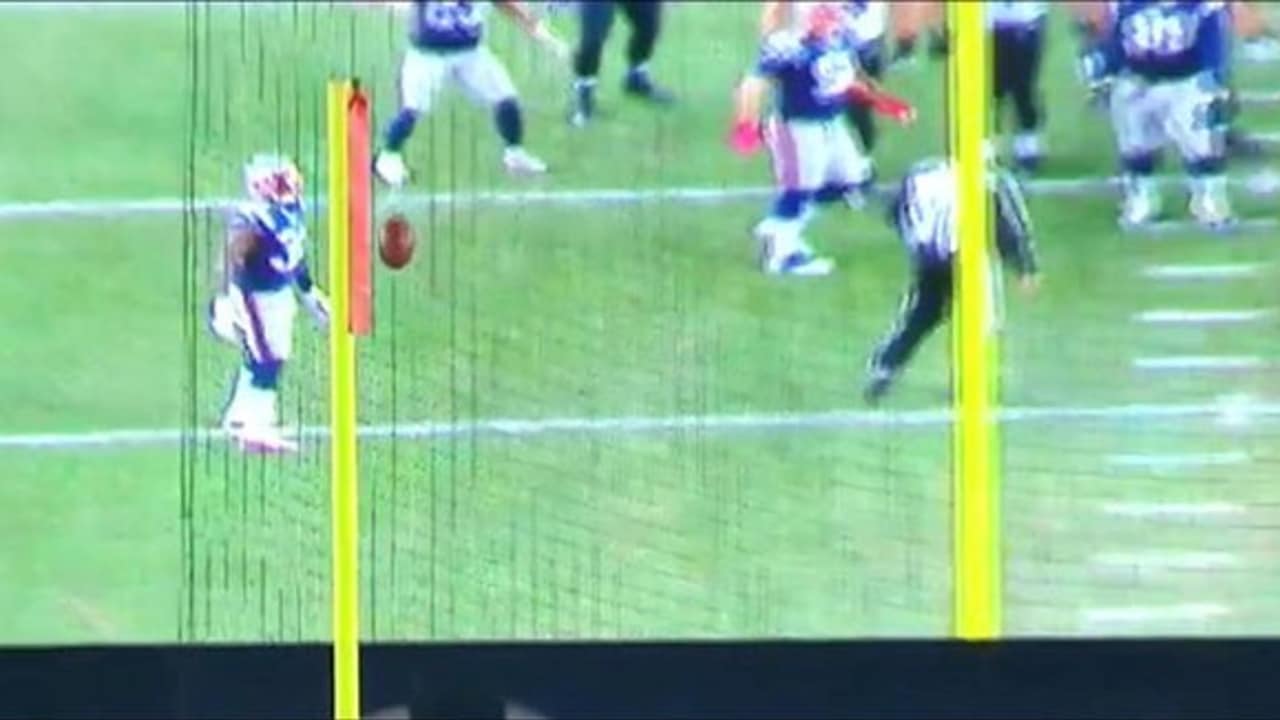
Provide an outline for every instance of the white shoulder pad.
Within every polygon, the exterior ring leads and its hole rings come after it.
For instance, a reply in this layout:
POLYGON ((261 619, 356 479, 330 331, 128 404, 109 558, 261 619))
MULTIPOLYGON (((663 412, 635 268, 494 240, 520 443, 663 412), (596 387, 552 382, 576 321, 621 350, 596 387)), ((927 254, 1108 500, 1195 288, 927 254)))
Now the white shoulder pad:
POLYGON ((784 29, 771 32, 763 38, 761 53, 763 57, 778 60, 787 60, 799 56, 803 48, 802 36, 797 32, 789 29, 784 29))

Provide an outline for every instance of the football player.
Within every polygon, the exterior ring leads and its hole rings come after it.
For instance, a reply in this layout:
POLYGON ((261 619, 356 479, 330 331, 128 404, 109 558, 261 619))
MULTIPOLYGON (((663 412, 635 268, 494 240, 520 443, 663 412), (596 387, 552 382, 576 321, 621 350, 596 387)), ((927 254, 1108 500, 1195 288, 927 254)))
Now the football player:
POLYGON ((621 10, 632 29, 627 48, 628 69, 624 77, 623 88, 628 95, 660 105, 666 105, 674 102, 674 94, 654 82, 650 75, 649 66, 660 32, 664 3, 660 0, 583 0, 579 4, 580 38, 573 60, 575 78, 572 89, 570 124, 576 127, 584 127, 595 113, 595 91, 603 50, 617 10, 621 10))
POLYGON ((813 204, 840 201, 859 203, 862 192, 872 181, 872 165, 847 130, 841 116, 850 102, 863 102, 903 123, 914 119, 914 108, 901 100, 880 92, 859 73, 844 28, 846 20, 841 3, 835 2, 795 3, 795 27, 769 33, 764 39, 755 70, 742 81, 736 93, 736 115, 730 146, 741 155, 753 154, 766 142, 772 155, 778 191, 770 214, 754 228, 760 246, 762 269, 768 274, 814 276, 829 274, 834 268, 833 260, 816 255, 802 236, 813 204), (776 91, 776 108, 767 123, 762 125, 761 114, 769 89, 776 91))
POLYGON ((1016 164, 1025 170, 1035 170, 1042 160, 1043 150, 1040 132, 1043 122, 1043 111, 1038 88, 1048 3, 1038 0, 1001 0, 987 3, 988 22, 992 25, 995 73, 993 85, 997 126, 1001 118, 1004 101, 1011 98, 1014 106, 1017 130, 1013 137, 1013 155, 1016 164))
MULTIPOLYGON (((857 64, 866 76, 878 82, 882 79, 886 63, 884 38, 889 14, 888 3, 882 0, 855 0, 845 3, 847 22, 847 28, 857 64)), ((877 130, 873 114, 868 106, 862 103, 851 103, 847 109, 847 116, 857 132, 863 149, 869 156, 874 152, 877 138, 877 130)))
POLYGON ((1121 0, 1114 4, 1106 36, 1099 47, 1081 57, 1081 72, 1093 88, 1110 86, 1109 108, 1125 178, 1121 222, 1127 225, 1142 225, 1160 215, 1160 199, 1153 177, 1162 147, 1171 140, 1180 153, 1190 180, 1190 212, 1203 225, 1216 229, 1233 221, 1226 189, 1225 119, 1227 94, 1223 72, 1228 18, 1222 1, 1190 0, 1121 0))
MULTIPOLYGON (((953 290, 953 270, 958 249, 955 212, 957 179, 952 164, 943 158, 918 162, 908 172, 891 202, 887 218, 906 247, 912 266, 912 282, 903 299, 901 311, 890 332, 875 350, 869 361, 864 396, 869 403, 876 403, 882 398, 923 341, 948 316, 953 290)), ((1032 226, 1021 187, 1011 173, 993 164, 987 172, 993 198, 994 225, 998 256, 1018 274, 1020 287, 1027 293, 1034 292, 1038 284, 1038 265, 1032 237, 1032 226)), ((991 309, 993 320, 997 311, 994 300, 991 309)))
POLYGON ((243 169, 247 199, 232 214, 226 246, 223 288, 210 304, 209 324, 216 337, 240 347, 243 358, 223 414, 222 425, 244 450, 272 452, 293 450, 293 443, 282 436, 277 423, 277 395, 282 369, 290 356, 298 297, 322 330, 329 325, 328 299, 311 278, 305 258, 306 228, 302 202, 303 178, 294 164, 288 159, 271 153, 253 156, 243 169))
MULTIPOLYGON (((399 84, 401 108, 386 128, 382 147, 375 157, 374 172, 384 182, 393 187, 403 186, 410 176, 402 155, 402 149, 421 115, 430 111, 437 97, 446 84, 456 84, 474 101, 491 109, 498 132, 505 146, 502 161, 507 171, 518 174, 541 174, 547 170, 545 163, 525 150, 523 115, 514 85, 505 67, 482 42, 490 3, 470 0, 415 0, 409 11, 409 43, 400 70, 399 84)), ((562 62, 568 59, 568 47, 519 2, 497 0, 493 3, 562 62)))

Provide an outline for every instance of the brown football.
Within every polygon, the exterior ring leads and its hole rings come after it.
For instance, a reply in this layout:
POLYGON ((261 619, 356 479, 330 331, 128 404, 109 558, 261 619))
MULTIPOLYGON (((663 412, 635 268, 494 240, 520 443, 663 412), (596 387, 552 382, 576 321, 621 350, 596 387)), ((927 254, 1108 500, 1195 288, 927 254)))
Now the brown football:
POLYGON ((408 265, 412 258, 414 250, 414 240, 412 227, 404 216, 397 213, 388 218, 383 224, 381 241, 379 246, 380 256, 384 264, 391 269, 400 269, 408 265))

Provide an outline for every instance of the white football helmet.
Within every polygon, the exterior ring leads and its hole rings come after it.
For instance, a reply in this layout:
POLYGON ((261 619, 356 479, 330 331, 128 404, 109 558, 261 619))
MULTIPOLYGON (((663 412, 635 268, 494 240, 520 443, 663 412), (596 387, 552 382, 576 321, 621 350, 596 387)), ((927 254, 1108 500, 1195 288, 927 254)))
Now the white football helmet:
POLYGON ((255 154, 246 164, 244 170, 244 179, 246 191, 251 198, 262 201, 274 203, 295 203, 301 200, 304 184, 302 175, 295 164, 282 154, 255 154))

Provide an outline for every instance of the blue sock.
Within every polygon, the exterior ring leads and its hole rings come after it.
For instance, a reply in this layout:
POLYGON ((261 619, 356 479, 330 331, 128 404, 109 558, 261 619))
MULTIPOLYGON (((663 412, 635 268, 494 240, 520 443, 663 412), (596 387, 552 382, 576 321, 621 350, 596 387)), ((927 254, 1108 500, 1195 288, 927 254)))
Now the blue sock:
POLYGON ((1186 163, 1186 169, 1189 175, 1193 177, 1202 177, 1207 176, 1220 175, 1226 171, 1226 162, 1225 157, 1220 156, 1197 159, 1186 163))
POLYGON ((251 376, 251 385, 260 390, 275 391, 278 386, 280 374, 283 367, 283 362, 276 360, 261 362, 249 361, 247 365, 251 376))
POLYGON ((789 220, 800 218, 812 196, 811 192, 793 189, 784 191, 778 195, 773 204, 772 216, 780 219, 789 220))
POLYGON ((521 110, 517 100, 513 98, 509 98, 498 103, 494 109, 494 117, 499 134, 508 147, 516 147, 521 145, 523 141, 523 123, 521 110))
POLYGON ((385 148, 392 152, 399 152, 412 133, 419 114, 413 110, 405 108, 400 110, 388 126, 385 135, 385 148))
POLYGON ((1140 177, 1146 177, 1154 174, 1157 164, 1157 153, 1144 153, 1126 156, 1122 158, 1122 164, 1126 173, 1140 177))
POLYGON ((858 188, 858 186, 853 184, 839 183, 827 183, 818 190, 814 197, 816 202, 823 204, 842 201, 848 193, 858 188))

